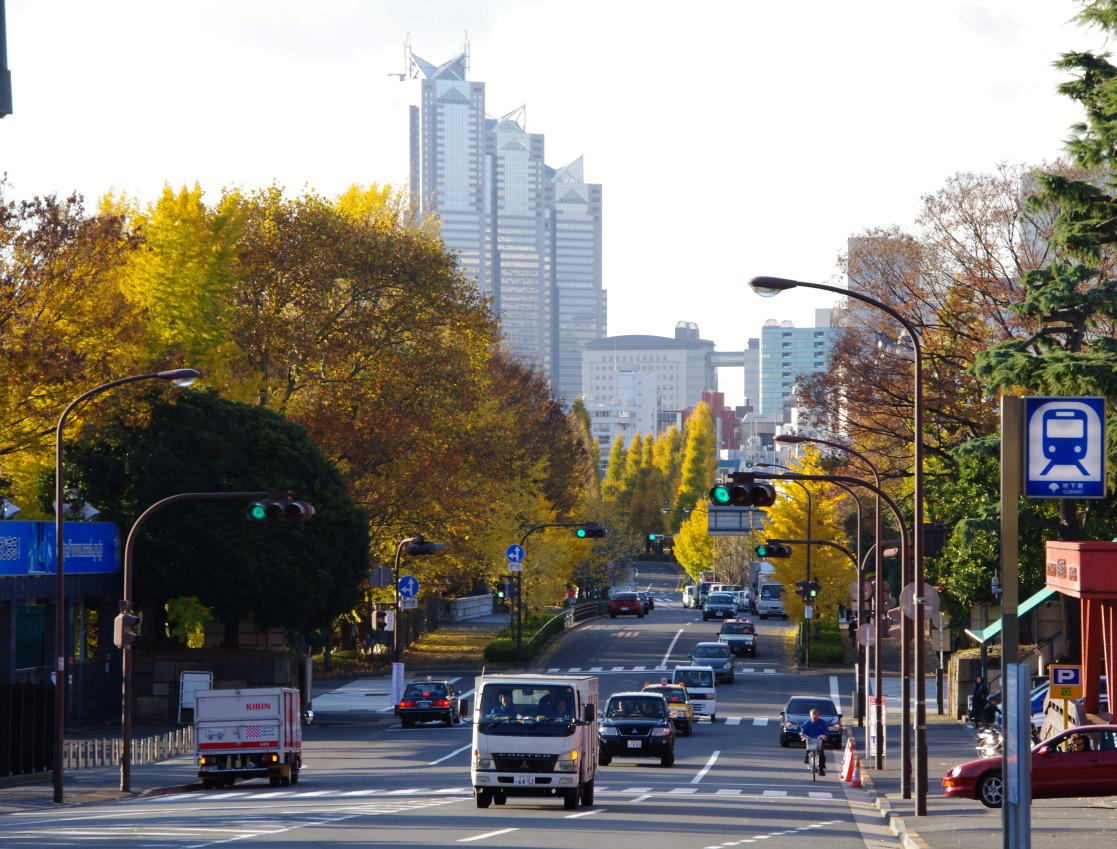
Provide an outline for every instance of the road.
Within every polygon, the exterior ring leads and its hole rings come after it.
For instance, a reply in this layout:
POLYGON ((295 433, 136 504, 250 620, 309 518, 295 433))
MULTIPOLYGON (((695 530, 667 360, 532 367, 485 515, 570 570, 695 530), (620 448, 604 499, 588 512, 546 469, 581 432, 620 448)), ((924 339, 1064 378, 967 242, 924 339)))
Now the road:
MULTIPOLYGON (((475 805, 468 781, 470 726, 401 728, 388 714, 369 721, 356 713, 351 720, 313 729, 308 736, 305 771, 298 787, 277 789, 257 780, 222 791, 202 791, 49 812, 31 812, 0 818, 0 847, 101 845, 177 849, 199 849, 231 843, 257 847, 287 846, 296 843, 325 847, 433 847, 454 846, 610 849, 627 846, 697 849, 763 844, 767 847, 801 847, 807 839, 831 849, 898 846, 859 799, 847 797, 833 771, 812 784, 799 749, 780 749, 776 736, 779 711, 789 693, 840 695, 848 710, 849 676, 789 673, 777 647, 787 626, 781 622, 758 622, 760 656, 739 660, 736 683, 719 686, 717 723, 701 722, 692 737, 677 739, 675 766, 665 769, 656 762, 618 759, 599 771, 595 806, 568 813, 558 800, 510 799, 507 805, 480 810, 475 805)), ((716 633, 717 626, 682 608, 673 568, 641 563, 638 584, 659 599, 650 616, 597 620, 572 632, 544 662, 542 671, 583 671, 600 675, 602 697, 659 679, 656 667, 680 664, 695 643, 716 633)))

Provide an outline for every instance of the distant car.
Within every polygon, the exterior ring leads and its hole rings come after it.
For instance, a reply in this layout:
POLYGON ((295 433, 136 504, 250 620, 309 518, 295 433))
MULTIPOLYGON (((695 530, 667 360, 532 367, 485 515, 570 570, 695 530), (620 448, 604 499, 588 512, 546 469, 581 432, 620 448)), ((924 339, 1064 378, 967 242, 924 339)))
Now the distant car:
POLYGON ((737 614, 736 601, 731 593, 712 593, 707 597, 703 612, 703 622, 715 618, 723 619, 732 618, 737 614))
POLYGON ((658 757, 662 766, 670 767, 674 762, 675 728, 669 713, 668 705, 662 695, 645 692, 623 692, 612 695, 609 699, 598 727, 600 765, 607 766, 614 757, 658 757))
MULTIPOLYGON (((1032 798, 1117 796, 1117 725, 1095 725, 1068 729, 1033 747, 1031 758, 1032 798), (1085 744, 1079 749, 1074 748, 1074 737, 1081 737, 1085 744)), ((1005 793, 1002 756, 998 756, 960 764, 944 775, 941 780, 946 796, 954 798, 975 798, 991 809, 1002 806, 1005 793)))
POLYGON ((448 725, 460 724, 459 694, 449 681, 423 681, 409 683, 394 711, 400 717, 400 723, 403 728, 410 728, 415 722, 441 721, 448 725))
POLYGON ((656 693, 664 697, 667 703, 669 715, 674 723, 677 732, 681 732, 685 736, 692 736, 694 719, 689 697, 685 688, 681 685, 663 683, 661 684, 645 684, 643 691, 656 693))
POLYGON ((646 592, 640 591, 636 593, 641 599, 645 606, 645 614, 654 609, 654 599, 646 592))
POLYGON ((618 592, 613 595, 609 605, 609 618, 615 618, 619 615, 626 614, 636 615, 639 619, 645 616, 645 605, 636 592, 618 592))
POLYGON ((828 723, 829 727, 826 743, 830 748, 839 749, 842 743, 841 715, 832 700, 824 697, 806 696, 794 696, 789 699, 780 715, 779 741, 781 746, 786 747, 792 743, 801 744, 800 729, 802 724, 810 719, 810 710, 818 709, 820 718, 828 723))
POLYGON ((689 585, 684 588, 682 598, 682 604, 685 609, 690 609, 696 606, 696 587, 693 585, 689 585))
POLYGON ((734 655, 744 655, 755 656, 757 651, 757 637, 753 623, 746 619, 732 619, 724 621, 718 636, 718 640, 727 644, 734 655))
POLYGON ((716 682, 724 681, 728 683, 733 683, 735 679, 735 671, 732 654, 727 644, 722 642, 699 642, 689 657, 694 665, 710 667, 714 672, 716 682))

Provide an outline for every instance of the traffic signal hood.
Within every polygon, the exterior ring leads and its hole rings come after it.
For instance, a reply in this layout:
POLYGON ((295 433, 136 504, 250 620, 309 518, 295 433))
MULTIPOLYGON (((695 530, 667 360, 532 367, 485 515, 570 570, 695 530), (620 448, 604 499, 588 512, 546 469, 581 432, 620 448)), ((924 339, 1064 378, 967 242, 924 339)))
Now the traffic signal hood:
POLYGON ((133 613, 121 612, 114 618, 114 643, 119 649, 131 646, 138 636, 137 632, 141 618, 133 613))
POLYGON ((773 485, 760 483, 735 483, 714 486, 709 492, 709 500, 714 506, 755 507, 764 507, 773 505, 776 500, 776 491, 773 485))

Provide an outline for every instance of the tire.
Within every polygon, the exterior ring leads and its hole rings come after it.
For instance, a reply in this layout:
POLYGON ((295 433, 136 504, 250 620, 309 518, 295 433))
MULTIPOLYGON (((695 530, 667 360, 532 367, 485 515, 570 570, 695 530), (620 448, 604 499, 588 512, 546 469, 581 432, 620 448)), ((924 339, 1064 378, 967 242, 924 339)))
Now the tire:
POLYGON ((493 801, 497 806, 501 806, 505 805, 507 800, 507 796, 502 792, 498 792, 493 794, 493 801))
POLYGON ((604 752, 599 752, 599 756, 598 761, 599 765, 604 766, 608 766, 611 762, 611 757, 608 753, 604 752))
POLYGON ((592 779, 583 785, 581 793, 581 799, 582 805, 588 807, 594 805, 594 782, 592 779))
POLYGON ((709 617, 704 612, 703 616, 703 620, 704 622, 709 620, 709 617))
POLYGON ((661 766, 665 767, 669 767, 673 766, 675 758, 673 750, 665 755, 661 756, 661 766))
POLYGON ((613 612, 609 612, 609 618, 611 619, 615 619, 617 618, 617 614, 613 612))
POLYGON ((688 722, 684 730, 684 736, 688 737, 692 736, 693 730, 692 723, 688 722))
POLYGON ((1000 808, 1003 802, 1004 792, 1004 781, 1001 772, 993 772, 987 774, 980 779, 976 789, 976 796, 987 808, 1000 808))
POLYGON ((789 747, 790 744, 787 738, 781 733, 780 738, 780 746, 785 748, 789 747))
POLYGON ((446 726, 450 727, 455 724, 453 712, 452 711, 447 714, 447 716, 444 721, 446 726))
POLYGON ((233 787, 236 779, 232 777, 228 777, 224 779, 224 786, 229 787, 233 787))
POLYGON ((275 787, 282 786, 282 778, 277 776, 269 777, 269 782, 270 786, 275 787))
POLYGON ((711 715, 710 719, 712 724, 716 723, 716 713, 711 715))
POLYGON ((767 615, 761 614, 760 613, 759 618, 761 621, 765 620, 768 618, 767 615))
POLYGON ((291 780, 290 773, 288 776, 280 777, 280 786, 287 787, 291 786, 292 781, 291 780))
POLYGON ((491 790, 487 788, 475 788, 475 795, 476 807, 483 809, 489 807, 493 800, 493 795, 491 790))
POLYGON ((292 767, 290 775, 290 785, 297 785, 299 781, 300 764, 297 761, 292 767))
POLYGON ((566 791, 563 797, 563 803, 564 809, 573 810, 578 807, 579 797, 579 791, 575 789, 573 790, 566 791))
POLYGON ((220 786, 218 783, 207 780, 202 781, 202 786, 204 790, 210 790, 215 789, 220 786))
POLYGON ((645 613, 641 612, 637 614, 637 618, 640 619, 644 618, 645 613))

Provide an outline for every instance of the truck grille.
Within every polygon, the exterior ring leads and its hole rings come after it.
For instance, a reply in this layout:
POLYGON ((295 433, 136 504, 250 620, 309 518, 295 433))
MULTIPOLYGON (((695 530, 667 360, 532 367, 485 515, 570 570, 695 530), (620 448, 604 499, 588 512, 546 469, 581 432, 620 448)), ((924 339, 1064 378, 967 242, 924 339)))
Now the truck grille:
POLYGON ((493 754, 495 770, 507 772, 524 772, 547 773, 553 772, 557 759, 557 755, 543 754, 493 754))

